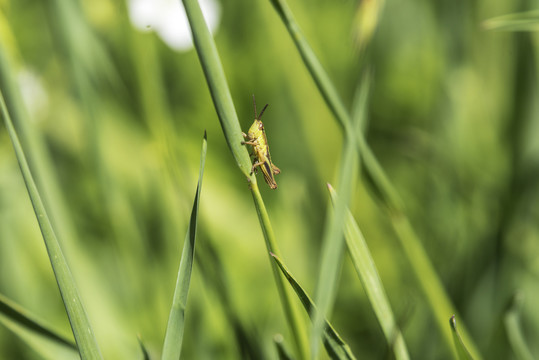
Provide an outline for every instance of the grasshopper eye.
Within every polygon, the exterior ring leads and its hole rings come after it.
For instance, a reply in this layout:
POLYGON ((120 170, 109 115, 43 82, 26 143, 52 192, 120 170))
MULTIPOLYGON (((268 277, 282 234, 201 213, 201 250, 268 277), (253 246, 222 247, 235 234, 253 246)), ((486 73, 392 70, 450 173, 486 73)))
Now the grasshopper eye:
POLYGON ((264 128, 263 124, 261 121, 258 125, 259 130, 263 130, 264 128))

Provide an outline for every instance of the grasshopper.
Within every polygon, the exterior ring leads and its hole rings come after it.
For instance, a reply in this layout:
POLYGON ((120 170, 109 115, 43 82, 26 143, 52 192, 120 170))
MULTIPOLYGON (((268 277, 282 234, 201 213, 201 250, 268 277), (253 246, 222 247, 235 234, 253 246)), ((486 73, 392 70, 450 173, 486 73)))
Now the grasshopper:
POLYGON ((247 140, 240 143, 243 145, 252 145, 255 161, 251 169, 251 175, 259 167, 261 168, 266 182, 271 189, 277 189, 277 184, 274 175, 280 173, 280 169, 272 163, 267 139, 263 124, 260 119, 268 105, 267 103, 257 116, 256 104, 254 94, 253 96, 253 100, 255 119, 247 134, 242 132, 243 137, 247 140))

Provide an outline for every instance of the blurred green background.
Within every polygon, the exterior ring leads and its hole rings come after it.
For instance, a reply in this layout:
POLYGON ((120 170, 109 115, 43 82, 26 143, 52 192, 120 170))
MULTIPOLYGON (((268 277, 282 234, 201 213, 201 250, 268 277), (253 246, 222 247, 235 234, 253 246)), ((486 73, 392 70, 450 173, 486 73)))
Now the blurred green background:
MULTIPOLYGON (((99 344, 105 359, 142 359, 137 335, 155 359, 160 354, 184 239, 196 187, 203 130, 208 133, 208 151, 201 198, 196 256, 188 303, 183 354, 186 359, 276 358, 271 338, 279 332, 291 346, 257 217, 244 177, 238 169, 224 139, 196 53, 190 48, 176 50, 167 44, 151 20, 142 32, 133 25, 126 2, 101 0, 60 1, 0 0, 1 88, 12 114, 27 123, 22 145, 35 147, 37 156, 28 160, 45 174, 40 182, 99 344)), ((369 68, 374 74, 366 130, 368 142, 403 199, 409 217, 460 315, 485 358, 506 359, 514 357, 502 320, 515 293, 522 295, 521 326, 531 352, 539 357, 539 306, 539 215, 537 182, 539 173, 539 106, 537 86, 539 35, 533 32, 514 33, 485 31, 480 24, 487 18, 537 7, 538 1, 354 1, 290 0, 290 5, 312 47, 335 83, 347 106, 351 107, 362 71, 369 68), (366 18, 377 28, 371 39, 366 18)), ((335 182, 342 145, 342 135, 269 1, 228 0, 218 3, 215 38, 243 130, 253 122, 252 93, 260 106, 270 104, 263 117, 275 164, 280 167, 279 188, 273 192, 258 178, 285 263, 305 288, 313 294, 319 269, 321 236, 329 202, 325 183, 335 182)), ((43 242, 5 126, 0 127, 0 292, 68 334, 70 329, 43 242)), ((350 206, 371 251, 413 359, 450 358, 387 218, 368 185, 359 180, 350 206)), ((345 255, 332 323, 360 359, 387 359, 392 355, 351 263, 345 255)), ((35 359, 43 355, 0 324, 0 359, 35 359)))

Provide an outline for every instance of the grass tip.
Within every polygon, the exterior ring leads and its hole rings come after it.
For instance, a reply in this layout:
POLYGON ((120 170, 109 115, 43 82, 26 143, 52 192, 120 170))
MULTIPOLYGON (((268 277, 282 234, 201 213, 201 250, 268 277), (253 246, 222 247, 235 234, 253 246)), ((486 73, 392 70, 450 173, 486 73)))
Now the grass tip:
POLYGON ((275 334, 273 338, 276 343, 282 343, 284 342, 284 338, 282 334, 278 333, 276 334, 275 334))
POLYGON ((205 128, 204 133, 204 137, 203 135, 204 140, 207 140, 207 132, 205 128))
POLYGON ((450 318, 449 320, 450 324, 453 329, 456 329, 456 323, 455 314, 453 314, 450 318))

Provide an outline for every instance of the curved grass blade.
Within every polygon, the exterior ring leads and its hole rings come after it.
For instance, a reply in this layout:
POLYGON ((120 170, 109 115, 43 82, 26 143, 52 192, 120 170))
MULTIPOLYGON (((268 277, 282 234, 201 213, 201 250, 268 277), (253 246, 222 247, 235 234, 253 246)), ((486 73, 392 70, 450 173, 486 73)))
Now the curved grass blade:
MULTIPOLYGON (((393 347, 396 359, 409 359, 408 351, 401 332, 396 322, 387 296, 375 264, 363 235, 351 213, 347 211, 345 234, 346 243, 354 266, 380 324, 386 338, 388 344, 393 347)), ((328 183, 328 188, 333 202, 337 195, 334 189, 328 183)))
POLYGON ((172 306, 170 313, 164 342, 162 360, 175 360, 180 358, 184 329, 184 318, 191 276, 194 257, 199 203, 207 148, 207 137, 205 131, 204 135, 201 154, 199 176, 197 188, 188 228, 184 243, 177 279, 172 306))
POLYGON ((455 315, 453 315, 450 319, 450 324, 452 332, 454 342, 458 357, 461 360, 473 360, 473 358, 470 354, 465 345, 457 329, 455 317, 455 315))
POLYGON ((482 23, 482 27, 486 30, 499 31, 539 31, 539 10, 533 10, 531 11, 509 14, 493 18, 486 20, 482 23))
POLYGON ((0 99, 1 113, 9 133, 20 168, 36 215, 54 273, 77 345, 82 359, 102 359, 101 355, 91 327, 78 292, 72 275, 62 251, 35 183, 30 169, 26 160, 25 155, 12 123, 3 98, 2 92, 0 90, 0 99))
MULTIPOLYGON (((247 149, 240 143, 243 139, 238 119, 220 59, 215 44, 206 24, 197 0, 182 0, 193 36, 193 42, 199 58, 225 138, 239 168, 249 181, 249 185, 268 251, 279 255, 279 251, 266 208, 259 191, 255 176, 250 174, 252 164, 247 149)), ((284 284, 284 280, 274 262, 270 260, 281 302, 295 345, 298 357, 305 360, 308 356, 308 351, 306 329, 299 316, 298 311, 292 302, 292 296, 289 290, 284 284)))
POLYGON ((521 328, 520 317, 520 309, 523 300, 521 294, 516 294, 512 300, 509 308, 504 316, 504 324, 508 339, 516 359, 519 360, 531 360, 534 358, 527 345, 521 328))
MULTIPOLYGON (((448 349, 453 351, 453 342, 451 332, 447 327, 447 314, 455 313, 455 308, 445 290, 443 285, 405 213, 403 203, 395 189, 368 145, 362 133, 356 132, 356 143, 362 162, 362 168, 365 172, 365 178, 373 188, 375 193, 381 200, 395 230, 423 293, 431 310, 448 349)), ((297 49, 319 90, 338 123, 348 139, 354 130, 349 116, 334 86, 305 38, 287 5, 285 0, 270 0, 283 21, 297 49)), ((461 333, 474 357, 480 359, 479 353, 465 328, 461 326, 461 333)), ((341 195, 344 195, 340 187, 341 195)))
POLYGON ((22 307, 9 299, 2 294, 0 294, 0 321, 7 327, 13 330, 17 334, 19 335, 21 331, 29 333, 39 337, 48 342, 53 343, 53 346, 65 348, 65 352, 72 352, 73 357, 78 356, 77 345, 70 339, 61 334, 50 326, 22 307), (18 327, 20 331, 14 330, 14 327, 18 327))
MULTIPOLYGON (((356 359, 348 345, 335 330, 331 324, 326 320, 324 320, 324 327, 322 336, 324 345, 328 353, 332 359, 347 359, 349 360, 356 359)), ((312 320, 314 320, 316 312, 318 312, 314 303, 309 296, 288 270, 279 257, 274 254, 270 254, 277 264, 282 273, 286 278, 296 293, 312 320)))
POLYGON ((278 355, 279 360, 291 360, 293 359, 290 355, 284 344, 284 339, 282 335, 280 334, 276 334, 273 339, 274 344, 275 344, 278 355))
POLYGON ((137 339, 143 356, 143 360, 150 360, 150 358, 149 353, 140 336, 138 336, 137 339))

